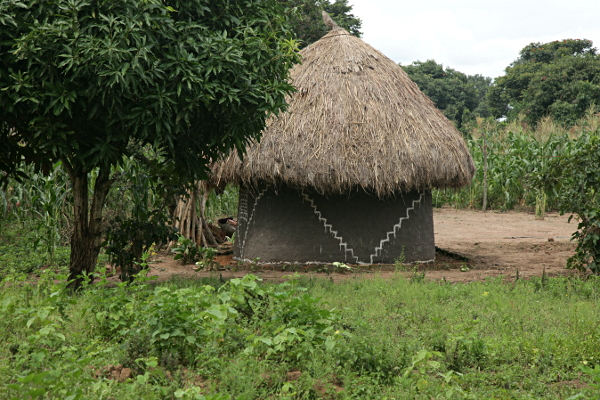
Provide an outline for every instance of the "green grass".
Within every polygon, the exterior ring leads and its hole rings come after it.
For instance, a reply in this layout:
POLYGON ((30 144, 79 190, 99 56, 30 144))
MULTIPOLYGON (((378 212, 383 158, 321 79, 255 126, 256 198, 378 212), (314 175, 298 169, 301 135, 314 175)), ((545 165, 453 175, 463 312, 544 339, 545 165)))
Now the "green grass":
MULTIPOLYGON (((35 242, 37 233, 31 223, 17 223, 12 219, 0 219, 0 255, 0 279, 10 273, 37 273, 43 267, 48 267, 48 255, 42 248, 37 248, 32 244, 35 242)), ((51 266, 61 269, 67 268, 69 263, 70 249, 64 246, 58 246, 55 250, 54 258, 51 266)))
POLYGON ((581 372, 580 365, 600 365, 599 305, 600 287, 598 278, 550 278, 504 283, 500 280, 462 284, 409 281, 399 275, 390 280, 360 278, 336 284, 324 279, 300 279, 293 284, 256 286, 250 278, 223 285, 220 280, 174 280, 161 284, 140 283, 130 286, 88 288, 79 294, 68 294, 50 273, 43 273, 37 286, 8 276, 0 293, 0 341, 0 379, 8 390, 0 393, 0 398, 105 398, 109 399, 172 398, 306 399, 325 398, 354 399, 420 399, 443 398, 500 399, 566 399, 581 392, 587 398, 599 398, 599 390, 589 385, 593 377, 581 372), (109 379, 102 367, 120 364, 133 371, 126 383, 109 379), (287 382, 289 371, 301 371, 299 379, 287 382))
POLYGON ((0 399, 314 399, 320 398, 341 399, 565 399, 582 394, 577 398, 599 399, 600 391, 594 384, 600 382, 600 278, 592 276, 584 279, 575 277, 537 278, 506 283, 498 279, 459 285, 404 277, 400 273, 390 279, 360 277, 336 284, 327 279, 298 277, 283 285, 258 284, 251 278, 229 282, 216 278, 200 280, 175 278, 159 285, 141 278, 136 284, 111 287, 99 284, 74 294, 66 291, 64 281, 69 250, 61 247, 56 251, 58 263, 52 268, 42 268, 47 257, 31 247, 32 234, 26 226, 4 222, 0 242, 1 281, 0 299, 0 399), (123 383, 110 378, 111 365, 130 369, 131 373, 123 383), (290 382, 290 371, 300 377, 290 382))
MULTIPOLYGON (((315 281, 310 293, 319 296, 331 306, 344 308, 344 321, 356 328, 355 335, 379 348, 381 353, 391 360, 403 360, 402 365, 419 350, 438 351, 441 372, 452 370, 464 374, 458 380, 463 389, 478 398, 565 398, 577 391, 559 383, 579 379, 581 374, 577 366, 584 362, 591 364, 600 363, 599 308, 597 304, 600 282, 596 277, 586 281, 572 278, 533 279, 506 285, 499 280, 465 284, 413 283, 399 277, 392 280, 359 281, 332 285, 315 281)), ((440 394, 440 376, 430 377, 431 395, 440 394)), ((391 386, 390 394, 396 390, 391 386)))

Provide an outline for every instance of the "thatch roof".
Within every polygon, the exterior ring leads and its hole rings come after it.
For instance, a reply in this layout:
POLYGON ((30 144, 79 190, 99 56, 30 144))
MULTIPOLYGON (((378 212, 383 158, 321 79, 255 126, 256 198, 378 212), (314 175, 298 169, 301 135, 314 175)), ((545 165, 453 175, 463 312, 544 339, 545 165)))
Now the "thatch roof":
POLYGON ((453 125, 417 87, 397 64, 361 40, 339 27, 335 27, 326 36, 301 51, 303 62, 292 69, 290 78, 298 91, 288 99, 289 109, 268 122, 260 143, 251 143, 243 160, 233 153, 213 168, 213 178, 217 183, 236 182, 252 187, 258 183, 285 184, 298 188, 311 187, 322 193, 342 193, 359 188, 374 192, 381 197, 407 190, 434 187, 460 187, 469 183, 475 171, 474 164, 461 135, 453 125))

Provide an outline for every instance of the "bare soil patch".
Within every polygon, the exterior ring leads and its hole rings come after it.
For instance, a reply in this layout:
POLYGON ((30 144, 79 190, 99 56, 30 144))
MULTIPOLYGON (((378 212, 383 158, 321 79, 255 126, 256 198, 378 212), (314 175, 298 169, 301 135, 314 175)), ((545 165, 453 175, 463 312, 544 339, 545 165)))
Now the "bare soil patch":
MULTIPOLYGON (((308 277, 324 277, 336 281, 354 278, 358 275, 367 276, 390 276, 397 273, 411 274, 425 272, 426 279, 456 282, 469 282, 494 277, 515 278, 517 274, 522 278, 542 275, 544 270, 548 276, 573 273, 565 268, 567 260, 574 252, 575 244, 569 240, 577 225, 576 221, 568 222, 568 216, 561 216, 556 213, 549 213, 544 220, 537 220, 533 213, 519 212, 487 212, 442 208, 434 210, 434 227, 436 246, 440 249, 433 264, 396 266, 390 265, 352 266, 353 271, 337 270, 331 266, 277 265, 259 266, 239 263, 229 255, 217 256, 216 260, 219 266, 213 271, 196 270, 196 265, 183 265, 168 255, 163 255, 150 265, 149 276, 155 276, 162 281, 176 275, 192 278, 214 276, 225 279, 242 276, 251 272, 267 281, 280 281, 297 272, 308 277)), ((116 276, 109 279, 117 281, 116 276)))
POLYGON ((441 279, 445 276, 447 280, 456 281, 478 280, 498 276, 515 276, 518 269, 520 277, 541 276, 544 270, 549 276, 572 273, 566 267, 567 259, 574 254, 575 244, 569 240, 577 227, 577 222, 573 220, 569 223, 569 215, 562 216, 557 213, 549 213, 544 220, 536 219, 534 213, 518 212, 486 212, 467 210, 457 210, 450 208, 434 209, 434 229, 436 244, 440 248, 464 255, 469 258, 470 271, 446 274, 442 271, 432 271, 427 273, 428 277, 441 279))

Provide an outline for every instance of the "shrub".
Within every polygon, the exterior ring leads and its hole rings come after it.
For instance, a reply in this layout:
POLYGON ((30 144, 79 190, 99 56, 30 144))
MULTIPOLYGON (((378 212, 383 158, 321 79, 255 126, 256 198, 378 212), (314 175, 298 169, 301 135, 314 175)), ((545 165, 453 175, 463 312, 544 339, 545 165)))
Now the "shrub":
POLYGON ((163 368, 174 369, 180 365, 191 365, 216 357, 227 357, 249 355, 277 361, 289 361, 293 363, 319 352, 331 351, 344 335, 337 326, 339 313, 320 308, 318 299, 312 297, 294 283, 284 283, 277 286, 264 288, 260 287, 255 276, 248 275, 240 279, 232 279, 217 290, 210 286, 173 289, 167 286, 160 286, 152 289, 145 285, 119 289, 90 306, 86 313, 90 321, 106 339, 120 335, 127 355, 122 364, 135 368, 139 358, 156 357, 163 368))
POLYGON ((600 170, 597 165, 600 158, 600 129, 595 131, 587 132, 578 138, 571 153, 555 160, 552 164, 550 174, 554 179, 550 183, 557 187, 559 195, 559 209, 561 213, 573 213, 569 219, 569 221, 575 216, 579 223, 576 231, 571 238, 577 241, 576 254, 568 260, 568 267, 583 270, 588 269, 595 274, 600 274, 600 170))

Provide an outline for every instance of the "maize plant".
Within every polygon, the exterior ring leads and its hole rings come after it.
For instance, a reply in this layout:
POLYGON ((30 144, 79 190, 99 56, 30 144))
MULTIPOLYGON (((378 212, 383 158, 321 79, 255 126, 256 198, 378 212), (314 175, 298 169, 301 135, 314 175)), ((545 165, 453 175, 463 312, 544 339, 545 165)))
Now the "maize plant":
POLYGON ((68 242, 72 225, 71 187, 67 176, 59 161, 47 174, 33 172, 32 168, 23 166, 24 171, 32 178, 21 183, 11 180, 6 187, 0 190, 0 199, 2 199, 2 215, 5 219, 14 217, 19 223, 35 232, 32 251, 44 251, 47 265, 52 265, 55 260, 55 254, 57 247, 63 245, 68 242))
POLYGON ((467 143, 477 168, 476 173, 470 185, 459 190, 433 190, 433 204, 438 207, 447 204, 457 207, 481 208, 485 197, 487 209, 508 210, 519 208, 535 210, 537 218, 544 218, 546 211, 559 209, 559 195, 555 187, 545 183, 550 177, 550 165, 556 160, 571 156, 577 152, 579 144, 577 139, 588 132, 590 126, 597 127, 600 123, 600 115, 591 113, 576 126, 569 129, 564 128, 548 119, 542 120, 535 129, 517 124, 505 125, 496 122, 480 121, 467 143))

